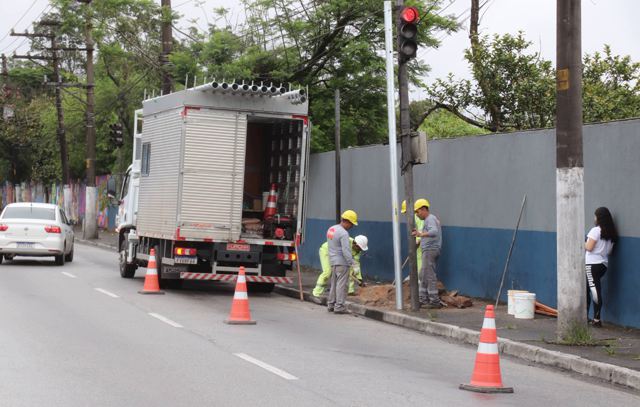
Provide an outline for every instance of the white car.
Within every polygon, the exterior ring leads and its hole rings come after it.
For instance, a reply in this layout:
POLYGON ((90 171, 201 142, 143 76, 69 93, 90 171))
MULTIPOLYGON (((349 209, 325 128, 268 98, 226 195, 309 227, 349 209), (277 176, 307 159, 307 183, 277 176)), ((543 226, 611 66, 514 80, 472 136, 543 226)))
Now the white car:
POLYGON ((54 256, 56 265, 64 265, 65 261, 72 262, 74 252, 74 234, 73 229, 63 210, 54 204, 32 203, 13 203, 6 206, 0 216, 0 264, 3 259, 11 260, 16 256, 33 256, 37 257, 54 256))

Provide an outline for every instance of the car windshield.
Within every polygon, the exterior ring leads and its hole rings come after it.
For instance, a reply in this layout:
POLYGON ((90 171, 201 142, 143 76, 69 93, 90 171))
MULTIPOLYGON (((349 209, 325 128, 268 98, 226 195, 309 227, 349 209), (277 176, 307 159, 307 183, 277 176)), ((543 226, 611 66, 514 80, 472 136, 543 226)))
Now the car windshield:
POLYGON ((2 219, 35 219, 48 220, 55 221, 56 216, 55 214, 55 210, 51 208, 35 207, 7 207, 3 215, 2 214, 2 219))

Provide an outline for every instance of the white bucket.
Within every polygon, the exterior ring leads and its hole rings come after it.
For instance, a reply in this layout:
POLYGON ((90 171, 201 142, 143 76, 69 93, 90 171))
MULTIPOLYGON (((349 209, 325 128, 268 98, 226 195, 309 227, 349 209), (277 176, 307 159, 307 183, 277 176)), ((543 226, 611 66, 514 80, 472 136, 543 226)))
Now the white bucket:
POLYGON ((535 293, 517 293, 514 295, 515 303, 515 308, 514 315, 516 319, 533 319, 534 317, 535 301, 536 297, 535 293))
POLYGON ((509 290, 507 291, 508 295, 508 315, 514 315, 515 313, 515 302, 514 295, 517 293, 528 293, 528 291, 524 290, 509 290))

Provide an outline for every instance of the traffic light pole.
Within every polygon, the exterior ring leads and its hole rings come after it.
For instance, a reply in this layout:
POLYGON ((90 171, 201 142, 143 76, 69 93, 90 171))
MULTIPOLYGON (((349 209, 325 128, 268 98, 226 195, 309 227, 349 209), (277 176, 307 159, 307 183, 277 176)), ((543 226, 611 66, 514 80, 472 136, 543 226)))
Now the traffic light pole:
MULTIPOLYGON (((404 183, 405 198, 407 203, 406 219, 407 223, 408 254, 410 270, 410 278, 411 310, 415 312, 419 310, 420 306, 419 300, 418 277, 415 237, 411 236, 415 226, 413 206, 414 199, 413 176, 413 164, 411 158, 411 147, 410 132, 411 132, 409 108, 408 69, 406 60, 401 56, 399 51, 398 62, 399 96, 400 112, 400 129, 402 148, 403 179, 404 183)), ((399 39, 401 35, 400 29, 401 25, 400 11, 404 5, 404 0, 397 0, 397 6, 398 14, 397 18, 398 34, 399 39)), ((398 40, 398 49, 400 50, 402 44, 398 40)))

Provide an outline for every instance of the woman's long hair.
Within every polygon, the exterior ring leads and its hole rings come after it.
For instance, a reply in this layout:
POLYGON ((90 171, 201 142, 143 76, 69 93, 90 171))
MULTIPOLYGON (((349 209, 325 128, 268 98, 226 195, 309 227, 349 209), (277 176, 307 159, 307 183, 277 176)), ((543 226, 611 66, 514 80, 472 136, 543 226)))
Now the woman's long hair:
POLYGON ((611 214, 607 207, 600 207, 595 210, 596 226, 599 226, 601 229, 601 238, 604 240, 608 240, 613 242, 617 242, 618 238, 618 234, 611 214))

